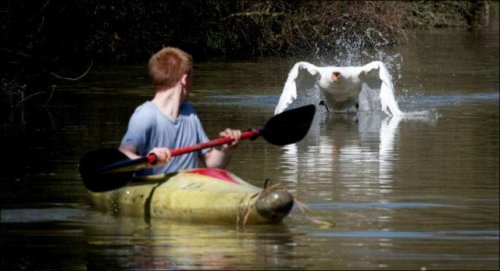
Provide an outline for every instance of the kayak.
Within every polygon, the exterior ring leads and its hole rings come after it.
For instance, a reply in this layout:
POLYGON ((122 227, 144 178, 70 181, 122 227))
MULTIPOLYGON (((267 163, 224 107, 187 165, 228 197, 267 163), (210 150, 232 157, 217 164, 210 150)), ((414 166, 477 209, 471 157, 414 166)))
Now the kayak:
POLYGON ((134 178, 128 185, 110 191, 100 192, 89 191, 91 201, 98 209, 118 215, 142 217, 148 219, 159 218, 182 222, 188 222, 218 224, 224 223, 251 224, 262 224, 279 223, 288 215, 294 204, 294 198, 287 190, 276 186, 264 188, 260 188, 246 182, 229 171, 213 168, 198 168, 185 170, 169 174, 160 174, 134 178))

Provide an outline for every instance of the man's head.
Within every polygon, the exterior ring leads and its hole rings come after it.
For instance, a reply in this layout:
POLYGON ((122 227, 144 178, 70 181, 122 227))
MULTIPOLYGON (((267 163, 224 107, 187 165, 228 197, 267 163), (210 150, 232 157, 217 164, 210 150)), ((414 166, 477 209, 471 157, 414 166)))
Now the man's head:
POLYGON ((168 89, 174 87, 180 80, 188 80, 183 84, 190 84, 190 80, 193 64, 192 56, 185 52, 177 48, 167 47, 162 49, 152 56, 149 61, 149 75, 152 81, 154 87, 157 92, 164 89, 168 89))

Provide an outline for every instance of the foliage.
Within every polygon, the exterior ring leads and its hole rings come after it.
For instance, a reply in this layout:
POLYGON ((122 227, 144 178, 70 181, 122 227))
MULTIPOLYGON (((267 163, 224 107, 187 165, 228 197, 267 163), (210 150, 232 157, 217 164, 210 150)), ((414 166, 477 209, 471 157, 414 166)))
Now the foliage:
POLYGON ((223 0, 150 1, 128 0, 69 0, 21 1, 7 0, 0 3, 0 60, 3 64, 0 69, 1 86, 0 101, 13 106, 45 92, 45 100, 53 90, 53 84, 62 78, 77 78, 95 62, 107 63, 111 62, 120 63, 146 62, 149 56, 163 46, 177 46, 193 54, 198 61, 210 57, 242 58, 247 59, 269 56, 287 56, 307 53, 338 52, 350 47, 374 49, 395 44, 405 40, 405 29, 416 27, 469 26, 478 22, 478 18, 487 11, 487 2, 457 1, 420 1, 416 2, 386 1, 336 1, 264 0, 260 1, 240 0, 227 1, 223 0))
POLYGON ((407 3, 407 12, 408 16, 407 21, 408 27, 413 28, 451 27, 476 27, 485 24, 488 17, 489 7, 489 3, 486 1, 416 1, 407 3))

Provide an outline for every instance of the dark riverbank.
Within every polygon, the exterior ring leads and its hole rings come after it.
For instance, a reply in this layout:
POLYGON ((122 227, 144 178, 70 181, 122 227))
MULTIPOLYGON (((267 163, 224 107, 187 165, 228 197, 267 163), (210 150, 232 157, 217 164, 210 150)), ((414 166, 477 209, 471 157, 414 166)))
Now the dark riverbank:
POLYGON ((76 80, 85 75, 97 63, 142 63, 157 49, 167 45, 180 47, 193 54, 198 62, 213 57, 232 59, 252 59, 268 56, 289 56, 311 52, 321 53, 343 50, 349 44, 357 44, 358 48, 377 49, 405 42, 408 29, 420 28, 449 27, 479 28, 489 19, 490 1, 355 1, 250 1, 196 0, 176 2, 172 1, 130 1, 116 0, 103 2, 94 0, 47 1, 30 4, 10 0, 0 6, 1 37, 0 55, 2 64, 0 76, 2 88, 0 101, 5 105, 15 106, 38 98, 38 103, 47 103, 56 84, 62 80, 76 80))

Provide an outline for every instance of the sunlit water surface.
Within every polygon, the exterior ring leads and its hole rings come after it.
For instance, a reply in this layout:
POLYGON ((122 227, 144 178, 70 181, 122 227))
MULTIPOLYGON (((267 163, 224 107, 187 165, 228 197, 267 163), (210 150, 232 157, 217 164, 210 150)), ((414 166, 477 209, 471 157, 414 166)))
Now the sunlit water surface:
MULTIPOLYGON (((178 224, 161 220, 145 221, 139 218, 116 217, 96 211, 89 204, 77 170, 78 159, 86 152, 103 147, 117 146, 134 108, 152 95, 143 67, 100 67, 76 84, 61 86, 54 95, 47 110, 38 108, 14 113, 8 121, 25 121, 22 136, 13 138, 5 131, 2 149, 6 152, 2 181, 1 239, 3 268, 39 270, 176 269, 499 269, 499 51, 497 29, 469 32, 449 30, 422 33, 414 37, 415 41, 390 53, 396 63, 389 63, 395 79, 396 96, 405 117, 391 118, 381 113, 329 114, 319 108, 310 131, 302 142, 282 147, 270 145, 262 139, 242 142, 228 169, 254 185, 261 186, 265 179, 285 184, 292 193, 321 219, 336 222, 336 227, 323 227, 314 223, 298 208, 294 208, 282 225, 249 226, 243 229, 235 226, 178 224)), ((197 64, 192 102, 196 105, 209 136, 215 138, 220 130, 229 127, 244 129, 261 127, 271 116, 287 74, 296 59, 268 59, 256 62, 210 62, 197 64)), ((311 95, 304 102, 319 102, 311 95)), ((328 56, 320 60, 328 64, 328 56)))

